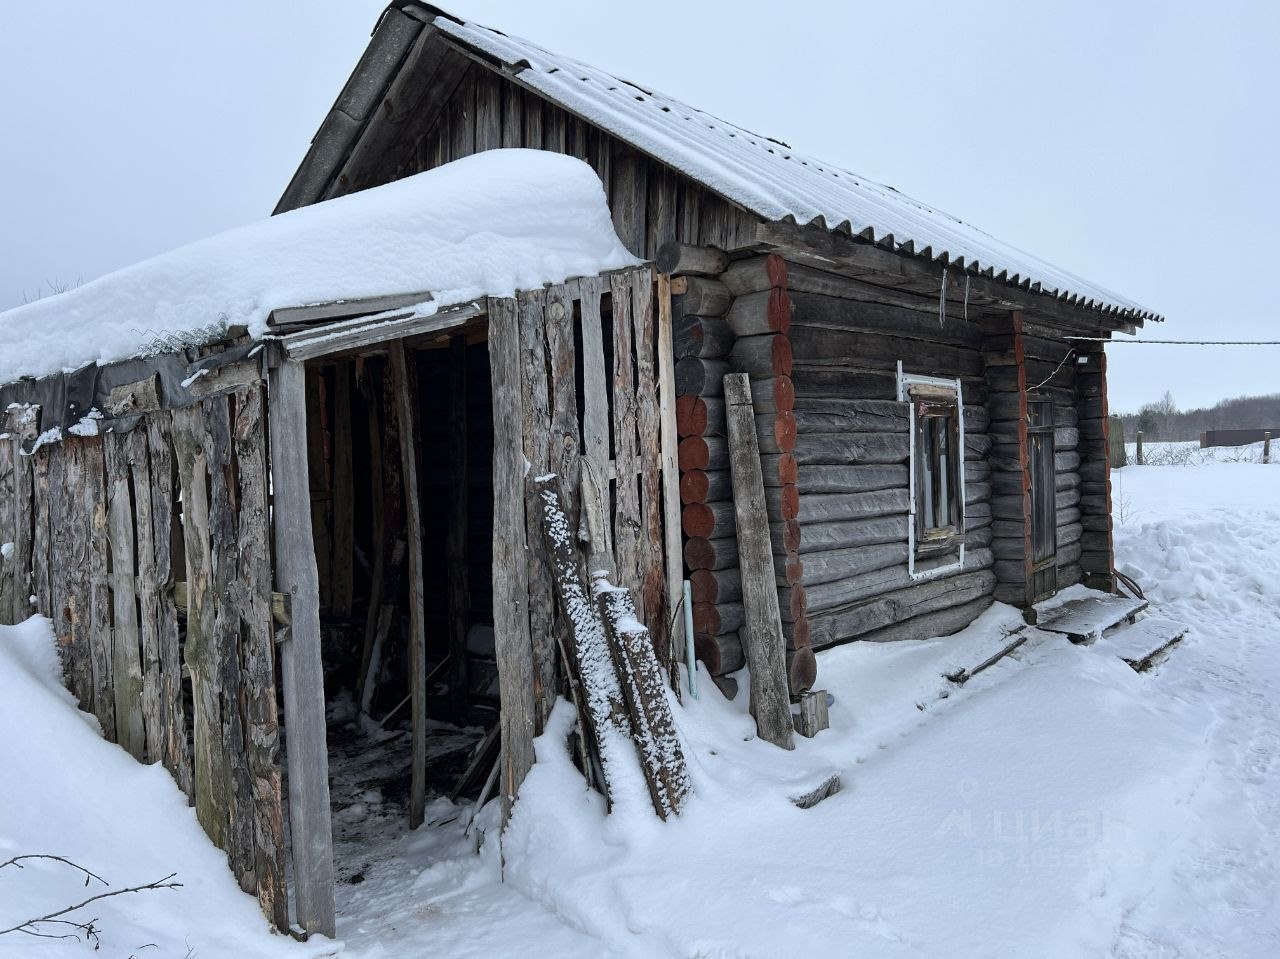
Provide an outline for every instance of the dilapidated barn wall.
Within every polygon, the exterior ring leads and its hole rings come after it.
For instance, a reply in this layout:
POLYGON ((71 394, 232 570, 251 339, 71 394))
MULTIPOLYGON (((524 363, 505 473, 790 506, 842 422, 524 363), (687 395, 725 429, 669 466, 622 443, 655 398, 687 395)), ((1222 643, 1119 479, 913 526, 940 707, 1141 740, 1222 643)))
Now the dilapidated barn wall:
POLYGON ((373 122, 325 197, 342 195, 418 173, 485 150, 512 147, 539 149, 578 157, 593 166, 605 187, 618 235, 632 253, 652 260, 663 243, 673 240, 732 249, 753 243, 756 219, 683 175, 651 159, 461 52, 438 34, 427 31, 412 55, 417 65, 404 69, 405 84, 390 91, 387 102, 394 105, 373 122))
POLYGON ((22 453, 22 432, 0 442, 0 541, 13 544, 1 566, 0 617, 14 623, 38 612, 52 621, 70 690, 101 725, 104 735, 142 762, 163 763, 193 803, 209 838, 226 851, 240 886, 256 895, 281 930, 288 927, 277 725, 263 385, 257 384, 171 411, 159 410, 119 420, 101 435, 71 436, 22 453))

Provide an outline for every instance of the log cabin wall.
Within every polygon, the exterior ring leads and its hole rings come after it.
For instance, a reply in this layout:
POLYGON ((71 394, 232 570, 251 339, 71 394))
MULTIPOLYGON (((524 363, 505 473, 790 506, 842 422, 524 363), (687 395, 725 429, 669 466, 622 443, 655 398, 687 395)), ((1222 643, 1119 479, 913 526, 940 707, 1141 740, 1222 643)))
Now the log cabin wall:
MULTIPOLYGON (((685 304, 676 337, 685 535, 685 557, 693 589, 697 652, 714 676, 740 668, 744 660, 736 631, 742 615, 732 503, 724 443, 720 379, 729 370, 751 373, 782 617, 789 648, 789 671, 794 693, 813 680, 812 650, 849 640, 921 637, 961 628, 990 603, 994 585, 986 401, 981 327, 958 316, 939 321, 936 303, 791 262, 776 254, 738 259, 717 279, 733 297, 722 319, 695 316, 685 304), (965 392, 967 555, 963 571, 916 583, 907 570, 909 407, 896 399, 896 361, 909 372, 961 378, 965 392)), ((690 284, 703 304, 704 281, 690 284)))
POLYGON ((50 618, 62 658, 66 683, 84 710, 96 716, 105 736, 142 762, 163 764, 194 805, 201 826, 227 856, 241 887, 256 895, 279 929, 288 929, 278 737, 263 387, 258 383, 184 407, 119 418, 101 435, 72 435, 24 453, 36 435, 35 421, 0 440, 0 541, 13 544, 3 562, 0 621, 19 622, 36 612, 50 618))
POLYGON ((1055 590, 1081 581, 1081 494, 1076 361, 1078 349, 1052 330, 1026 325, 1021 312, 984 319, 984 345, 990 421, 993 519, 991 546, 995 557, 996 599, 1023 607, 1043 597, 1033 595, 1032 475, 1028 452, 1029 401, 1049 402, 1052 412, 1055 543, 1055 590))
POLYGON ((406 106, 390 115, 393 119, 370 130, 325 198, 342 195, 418 173, 473 154, 496 148, 532 148, 574 156, 591 164, 605 188, 617 232, 627 248, 643 259, 653 259, 662 245, 672 240, 730 250, 753 243, 756 219, 687 178, 504 77, 448 45, 433 70, 420 78, 421 89, 399 92, 406 106))
POLYGON ((1083 361, 1077 365, 1076 406, 1078 417, 1079 491, 1081 535, 1080 569, 1084 583, 1091 587, 1110 592, 1116 588, 1113 567, 1112 521, 1106 358, 1102 343, 1092 342, 1077 348, 1083 361))
MULTIPOLYGON (((992 520, 988 424, 981 326, 952 305, 940 316, 936 299, 904 294, 796 263, 786 263, 786 290, 790 305, 790 336, 794 365, 799 547, 803 587, 807 594, 807 624, 792 623, 793 643, 799 626, 807 625, 811 647, 819 648, 855 639, 875 641, 931 637, 963 628, 991 603, 995 581, 989 529, 992 520), (960 379, 964 399, 966 552, 964 568, 915 581, 908 572, 910 404, 897 401, 896 367, 901 362, 904 373, 960 379)), ((916 561, 917 572, 954 563, 954 559, 916 561)))

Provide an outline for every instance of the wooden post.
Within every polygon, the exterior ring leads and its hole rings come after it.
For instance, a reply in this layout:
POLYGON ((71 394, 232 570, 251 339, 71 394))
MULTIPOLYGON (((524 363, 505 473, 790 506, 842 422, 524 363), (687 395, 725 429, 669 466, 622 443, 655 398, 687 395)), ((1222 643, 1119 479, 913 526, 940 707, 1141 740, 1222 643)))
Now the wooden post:
POLYGON ((112 652, 117 742, 140 762, 146 761, 146 742, 142 708, 143 674, 139 636, 135 559, 135 524, 131 498, 130 469, 126 447, 127 434, 109 433, 104 437, 108 504, 108 524, 112 566, 110 579, 113 608, 112 652))
POLYGON ((465 722, 468 686, 467 636, 469 607, 468 555, 468 537, 467 378, 467 347, 465 335, 460 334, 450 339, 449 440, 449 513, 446 532, 446 555, 448 586, 449 645, 449 696, 455 718, 460 723, 465 722))
POLYGON ((736 517, 737 541, 746 622, 740 631, 751 676, 751 709, 760 737, 785 749, 794 749, 783 632, 779 610, 758 445, 748 374, 728 374, 723 379, 729 442, 729 452, 736 517))
POLYGON ((1270 464, 1270 455, 1271 433, 1269 431, 1265 432, 1264 431, 1262 460, 1263 464, 1270 464))
MULTIPOLYGON (((533 765, 534 712, 533 661, 529 621, 525 508, 525 462, 522 435, 522 412, 519 332, 515 299, 490 297, 488 304, 494 442, 493 465, 494 504, 492 578, 496 660, 498 665, 501 705, 501 775, 502 820, 504 829, 521 783, 533 765)), ((584 332, 589 322, 584 312, 584 332)))
MULTIPOLYGON (((683 661, 686 657, 685 616, 674 616, 683 601, 683 562, 680 526, 680 475, 677 462, 678 438, 677 432, 671 304, 670 276, 660 272, 657 277, 658 319, 658 341, 657 352, 660 413, 660 437, 667 610, 671 623, 671 650, 667 662, 683 661)), ((676 670, 672 669, 670 675, 671 684, 678 689, 679 682, 676 670)))
POLYGON ((1143 436, 1143 431, 1139 430, 1136 434, 1136 461, 1137 465, 1144 465, 1143 436))
POLYGON ((411 703, 412 759, 409 819, 411 830, 423 823, 425 802, 426 724, 426 685, 425 662, 424 587, 422 569, 422 534, 418 484, 415 425, 417 396, 416 377, 411 375, 402 339, 389 343, 390 387, 397 403, 408 556, 410 613, 409 658, 411 703))
POLYGON ((818 732, 829 728, 829 716, 826 690, 808 690, 800 696, 800 712, 796 724, 797 731, 802 735, 809 738, 816 736, 818 732))
POLYGON ((204 446, 204 419, 199 405, 173 411, 173 439, 181 486, 182 513, 187 577, 186 582, 187 628, 182 657, 192 680, 193 788, 198 820, 215 845, 226 850, 228 822, 226 804, 232 789, 227 768, 220 760, 220 699, 217 686, 216 657, 216 594, 212 594, 213 556, 210 532, 210 493, 208 477, 208 456, 204 446))
POLYGON ((333 548, 331 574, 333 578, 332 599, 333 614, 340 617, 351 617, 353 601, 354 529, 353 458, 351 368, 349 363, 338 363, 334 369, 334 402, 332 511, 333 523, 333 548))
POLYGON ((295 889, 296 922, 309 932, 335 936, 334 882, 323 671, 319 614, 319 586, 311 524, 306 439, 307 435, 304 367, 291 360, 273 368, 270 375, 270 447, 277 590, 290 596, 292 620, 288 640, 280 647, 287 742, 288 789, 295 889))

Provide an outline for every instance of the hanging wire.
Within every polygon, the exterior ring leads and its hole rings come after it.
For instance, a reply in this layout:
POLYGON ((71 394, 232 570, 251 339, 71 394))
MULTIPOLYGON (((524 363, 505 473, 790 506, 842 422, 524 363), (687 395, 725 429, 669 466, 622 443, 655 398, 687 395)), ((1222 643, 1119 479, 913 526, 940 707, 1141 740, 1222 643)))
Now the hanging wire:
POLYGON ((1209 341, 1112 339, 1104 337, 1067 336, 1067 340, 1083 342, 1099 342, 1120 345, 1172 345, 1255 346, 1280 346, 1280 341, 1209 341))
POLYGON ((968 273, 965 274, 965 284, 963 306, 963 316, 966 321, 968 320, 968 315, 967 311, 969 299, 970 287, 970 277, 968 273))
POLYGON ((1077 351, 1073 349, 1068 351, 1055 369, 1043 380, 1033 386, 1027 387, 1027 392, 1032 392, 1038 390, 1049 382, 1062 368, 1072 357, 1077 355, 1077 351))

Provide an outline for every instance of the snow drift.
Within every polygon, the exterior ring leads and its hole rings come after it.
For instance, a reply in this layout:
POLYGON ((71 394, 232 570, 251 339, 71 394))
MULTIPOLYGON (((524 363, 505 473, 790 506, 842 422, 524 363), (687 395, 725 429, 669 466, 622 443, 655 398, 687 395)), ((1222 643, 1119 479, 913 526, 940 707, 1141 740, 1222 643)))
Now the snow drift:
POLYGON ((638 262, 623 246, 615 233, 602 185, 593 170, 579 159, 535 150, 493 150, 379 187, 280 215, 205 239, 108 275, 73 290, 0 314, 0 382, 131 357, 165 335, 203 333, 215 338, 218 330, 242 324, 261 337, 272 309, 371 296, 429 292, 438 307, 488 295, 501 296, 570 278, 633 265, 638 262))

